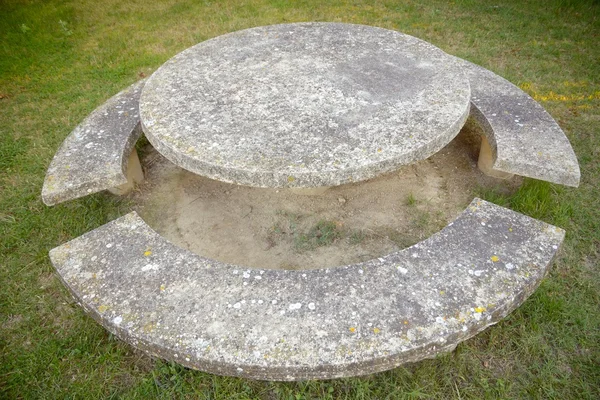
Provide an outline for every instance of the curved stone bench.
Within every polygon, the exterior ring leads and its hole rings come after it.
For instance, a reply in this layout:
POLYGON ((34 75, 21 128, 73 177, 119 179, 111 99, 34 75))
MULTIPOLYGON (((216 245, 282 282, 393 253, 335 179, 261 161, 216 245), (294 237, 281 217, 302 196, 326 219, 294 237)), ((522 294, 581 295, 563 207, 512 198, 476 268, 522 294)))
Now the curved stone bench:
POLYGON ((580 172, 577 159, 567 137, 553 118, 545 111, 543 107, 522 90, 505 79, 482 67, 458 58, 471 84, 471 115, 483 129, 485 136, 482 143, 479 165, 482 170, 489 175, 503 177, 502 173, 510 175, 514 174, 560 184, 577 187, 580 179, 580 172))
POLYGON ((110 190, 117 194, 123 194, 132 189, 134 182, 143 181, 143 175, 137 154, 134 149, 135 143, 142 133, 140 126, 138 109, 139 99, 145 80, 141 80, 111 98, 95 110, 71 132, 55 155, 48 169, 42 189, 42 200, 48 206, 104 190, 110 190))
POLYGON ((50 257, 61 278, 77 300, 96 321, 125 341, 152 354, 194 368, 218 374, 273 380, 324 379, 374 373, 451 350, 459 343, 497 322, 518 306, 533 292, 546 272, 564 237, 564 230, 476 198, 455 221, 425 241, 385 257, 353 265, 317 270, 271 270, 249 269, 205 258, 175 246, 155 232, 134 212, 122 217, 52 250, 50 257))

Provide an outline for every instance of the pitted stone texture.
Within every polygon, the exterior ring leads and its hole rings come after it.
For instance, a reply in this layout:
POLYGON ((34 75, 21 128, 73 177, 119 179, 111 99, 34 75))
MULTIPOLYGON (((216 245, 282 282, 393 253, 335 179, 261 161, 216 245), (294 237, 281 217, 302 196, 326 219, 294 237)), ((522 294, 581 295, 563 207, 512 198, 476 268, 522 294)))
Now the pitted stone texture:
POLYGON ((470 93, 468 80, 455 60, 441 50, 419 39, 398 32, 368 26, 333 23, 300 23, 253 28, 232 33, 203 42, 173 57, 153 74, 144 88, 140 102, 141 119, 145 134, 157 150, 177 165, 201 175, 222 181, 260 187, 310 187, 333 186, 367 179, 432 155, 448 143, 460 130, 468 116, 470 93))
POLYGON ((141 133, 139 121, 139 99, 145 79, 134 84, 111 98, 91 113, 82 123, 77 126, 65 140, 55 155, 48 169, 42 190, 42 200, 47 205, 52 205, 122 185, 127 183, 126 171, 130 154, 141 133))
POLYGON ((226 264, 199 256, 175 246, 154 232, 135 213, 131 213, 52 250, 50 257, 62 280, 89 314, 110 331, 136 347, 186 366, 218 374, 273 380, 325 379, 374 373, 451 350, 459 343, 499 321, 526 299, 540 283, 564 237, 563 230, 476 198, 459 218, 435 235, 416 245, 381 258, 348 266, 317 270, 259 270, 226 264))
POLYGON ((580 179, 580 171, 578 161, 568 139, 557 123, 544 109, 540 104, 519 88, 503 78, 484 68, 466 61, 462 60, 463 66, 470 81, 472 93, 471 104, 471 114, 483 129, 496 158, 492 168, 498 171, 524 176, 569 186, 578 187, 580 179))

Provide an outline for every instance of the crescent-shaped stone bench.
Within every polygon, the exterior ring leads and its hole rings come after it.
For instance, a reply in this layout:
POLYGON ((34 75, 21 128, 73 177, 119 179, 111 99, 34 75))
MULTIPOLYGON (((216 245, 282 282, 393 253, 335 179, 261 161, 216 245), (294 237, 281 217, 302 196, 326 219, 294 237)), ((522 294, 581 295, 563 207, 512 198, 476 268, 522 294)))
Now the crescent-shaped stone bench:
POLYGON ((145 79, 132 85, 111 98, 95 110, 69 134, 55 155, 48 169, 42 189, 42 200, 47 206, 81 197, 104 190, 109 190, 116 194, 123 194, 131 190, 134 183, 143 181, 143 173, 134 146, 141 133, 138 105, 145 79))
POLYGON ((455 221, 423 242, 384 257, 353 265, 317 270, 266 270, 246 268, 209 259, 177 247, 152 230, 134 211, 52 250, 50 257, 61 279, 84 309, 108 330, 135 347, 185 366, 218 374, 273 380, 325 379, 374 373, 453 350, 456 345, 499 321, 523 302, 540 283, 564 238, 564 230, 476 198, 455 221))
POLYGON ((578 187, 580 179, 580 171, 578 161, 567 137, 553 118, 546 112, 542 106, 522 90, 505 79, 482 67, 464 60, 458 59, 469 79, 471 90, 471 108, 470 115, 482 128, 484 132, 478 165, 483 172, 489 175, 506 179, 514 174, 569 186, 578 187))

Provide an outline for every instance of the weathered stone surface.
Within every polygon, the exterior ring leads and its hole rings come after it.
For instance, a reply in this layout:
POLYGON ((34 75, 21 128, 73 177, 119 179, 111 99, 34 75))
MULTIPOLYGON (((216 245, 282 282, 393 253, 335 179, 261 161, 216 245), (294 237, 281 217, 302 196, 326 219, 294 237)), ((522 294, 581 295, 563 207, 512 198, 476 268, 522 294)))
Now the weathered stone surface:
POLYGON ((554 119, 548 114, 540 104, 519 88, 503 78, 484 68, 461 59, 471 85, 471 114, 483 129, 495 156, 493 166, 494 170, 533 178, 564 185, 578 187, 580 179, 580 170, 576 156, 566 136, 554 119))
POLYGON ((455 59, 429 43, 398 32, 369 26, 334 23, 300 23, 260 27, 231 33, 201 43, 180 53, 161 66, 149 79, 143 90, 140 102, 140 113, 144 132, 156 149, 177 165, 196 173, 222 181, 261 187, 323 187, 363 180, 432 155, 454 138, 468 117, 470 93, 468 81, 455 59))
POLYGON ((128 161, 136 141, 141 134, 138 105, 141 92, 145 79, 134 84, 111 98, 95 110, 69 134, 55 155, 48 169, 42 190, 42 200, 47 205, 52 205, 123 185, 128 182, 126 173, 128 161))
POLYGON ((260 270, 225 264, 196 255, 173 245, 153 231, 135 213, 131 213, 52 250, 50 257, 62 280, 89 314, 110 331, 136 347, 186 366, 220 374, 272 380, 293 380, 340 377, 374 373, 451 350, 459 343, 500 320, 525 300, 540 283, 564 237, 563 230, 476 198, 459 218, 435 235, 416 245, 381 258, 358 264, 321 270, 260 270))

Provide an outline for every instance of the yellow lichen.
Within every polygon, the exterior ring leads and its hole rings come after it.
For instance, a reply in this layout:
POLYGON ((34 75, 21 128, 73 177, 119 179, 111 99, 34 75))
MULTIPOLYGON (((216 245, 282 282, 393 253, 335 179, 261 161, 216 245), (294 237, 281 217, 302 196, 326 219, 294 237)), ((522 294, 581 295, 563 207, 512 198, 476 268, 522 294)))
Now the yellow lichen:
POLYGON ((499 257, 495 255, 491 257, 491 261, 494 262, 495 262, 499 261, 499 257))
POLYGON ((519 85, 522 90, 528 90, 532 88, 532 86, 530 82, 524 82, 520 85, 519 85))
POLYGON ((350 332, 354 333, 356 330, 356 328, 354 327, 350 327, 349 330, 350 332))
POLYGON ((146 257, 151 255, 152 253, 149 249, 144 252, 144 256, 146 256, 146 257))
POLYGON ((100 305, 98 308, 98 310, 100 313, 104 313, 106 310, 107 312, 108 306, 104 305, 100 305))
POLYGON ((160 289, 161 293, 163 290, 164 292, 166 288, 164 284, 161 284, 160 289))
POLYGON ((486 309, 485 307, 477 307, 476 309, 475 307, 475 312, 477 313, 481 313, 487 310, 486 309))
POLYGON ((587 100, 591 100, 600 99, 600 90, 592 93, 587 93, 571 94, 567 95, 559 94, 551 91, 545 94, 534 93, 532 97, 537 101, 559 101, 566 102, 587 100))
POLYGON ((375 327, 373 330, 373 331, 375 334, 379 334, 381 332, 379 328, 375 327))
POLYGON ((291 182, 295 181, 295 177, 291 176, 288 176, 287 181, 291 183, 291 182))

